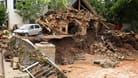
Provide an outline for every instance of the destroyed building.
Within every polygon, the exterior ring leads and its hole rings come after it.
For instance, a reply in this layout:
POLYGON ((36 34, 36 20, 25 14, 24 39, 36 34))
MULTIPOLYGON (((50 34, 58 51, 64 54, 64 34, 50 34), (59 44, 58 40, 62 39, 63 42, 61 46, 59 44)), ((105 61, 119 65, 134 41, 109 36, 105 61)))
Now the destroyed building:
POLYGON ((104 23, 106 20, 101 17, 99 17, 95 11, 87 1, 83 0, 77 0, 73 5, 69 6, 65 12, 54 11, 50 11, 48 12, 43 16, 41 16, 38 20, 37 18, 37 23, 38 23, 44 27, 42 28, 44 28, 49 32, 51 32, 55 34, 64 34, 69 35, 67 34, 78 35, 86 35, 88 27, 89 28, 94 28, 98 29, 98 26, 101 25, 106 26, 104 27, 109 28, 104 23))
MULTIPOLYGON (((86 0, 78 0, 70 7, 66 9, 68 10, 64 12, 56 11, 50 11, 43 16, 41 16, 38 20, 37 18, 37 22, 43 26, 45 32, 46 31, 50 35, 34 37, 20 37, 16 36, 11 38, 9 43, 8 44, 8 50, 5 54, 5 59, 9 61, 9 60, 13 62, 12 56, 13 57, 18 56, 20 60, 18 64, 20 65, 19 68, 24 71, 28 73, 33 78, 43 78, 47 77, 47 78, 53 75, 59 78, 66 78, 68 77, 64 74, 67 72, 71 72, 70 71, 66 70, 63 71, 59 68, 58 68, 56 64, 63 65, 68 65, 73 64, 77 61, 79 60, 83 61, 87 59, 88 58, 83 56, 87 53, 93 56, 89 58, 95 58, 92 60, 90 60, 90 64, 97 64, 104 68, 112 68, 116 67, 119 63, 121 61, 125 59, 129 56, 134 55, 138 53, 138 39, 137 34, 133 32, 129 32, 129 33, 113 30, 114 24, 108 23, 103 17, 99 16, 86 0), (31 74, 28 72, 30 70, 31 74)), ((73 68, 79 68, 79 70, 84 69, 77 66, 73 68)), ((96 77, 89 77, 92 78, 97 78, 98 76, 96 77)), ((93 69, 87 68, 91 70, 93 69)), ((74 67, 69 67, 72 68, 74 67)), ((111 77, 106 77, 109 78, 111 77)))

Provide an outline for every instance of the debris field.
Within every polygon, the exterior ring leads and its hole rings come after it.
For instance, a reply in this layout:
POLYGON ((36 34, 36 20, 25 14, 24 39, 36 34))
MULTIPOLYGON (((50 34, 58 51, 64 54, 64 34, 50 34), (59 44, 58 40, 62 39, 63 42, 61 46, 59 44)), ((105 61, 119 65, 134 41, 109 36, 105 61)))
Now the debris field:
MULTIPOLYGON (((29 58, 33 59, 33 63, 31 65, 27 65, 32 68, 24 67, 23 68, 23 63, 20 59, 26 58, 22 55, 24 55, 22 48, 16 48, 14 44, 14 39, 12 42, 12 38, 6 34, 2 32, 0 32, 0 48, 5 60, 12 63, 14 69, 14 61, 19 65, 15 65, 15 69, 17 68, 21 70, 24 70, 24 72, 28 72, 28 70, 30 70, 32 74, 28 74, 33 78, 138 78, 138 73, 137 69, 138 61, 138 34, 133 32, 123 32, 119 30, 114 30, 115 26, 114 24, 108 22, 102 17, 96 14, 94 10, 88 6, 88 4, 85 0, 81 0, 81 2, 85 8, 79 6, 76 10, 76 5, 75 3, 72 7, 68 8, 66 12, 50 11, 36 20, 43 28, 43 30, 45 34, 41 36, 26 37, 14 36, 18 38, 24 39, 24 38, 29 40, 34 44, 42 42, 46 42, 54 44, 56 46, 55 57, 55 63, 54 63, 50 60, 42 55, 38 50, 30 52, 28 52, 29 58), (13 57, 19 57, 20 60, 17 59, 13 61, 13 57), (35 67, 32 66, 37 66, 35 67)), ((4 73, 1 70, 0 75, 4 73)), ((2 64, 0 64, 1 69, 2 68, 2 64)))

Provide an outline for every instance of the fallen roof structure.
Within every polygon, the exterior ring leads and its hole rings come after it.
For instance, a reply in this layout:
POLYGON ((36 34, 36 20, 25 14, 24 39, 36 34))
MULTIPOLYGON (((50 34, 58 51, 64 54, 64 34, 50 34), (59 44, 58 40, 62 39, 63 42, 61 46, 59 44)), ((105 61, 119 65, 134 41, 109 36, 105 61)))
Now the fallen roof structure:
POLYGON ((95 11, 87 0, 76 0, 74 4, 72 5, 73 7, 74 8, 79 10, 84 9, 86 9, 92 13, 92 14, 97 15, 97 12, 95 11))
POLYGON ((49 33, 61 35, 86 35, 87 33, 87 29, 92 28, 94 29, 96 33, 97 33, 99 29, 103 26, 104 28, 108 28, 109 30, 108 24, 104 21, 107 21, 101 17, 98 16, 96 12, 86 0, 78 0, 71 6, 73 7, 69 6, 71 7, 66 9, 68 10, 64 12, 54 11, 50 12, 52 11, 47 12, 44 16, 41 16, 41 17, 37 19, 37 23, 39 23, 44 29, 46 31, 49 33))

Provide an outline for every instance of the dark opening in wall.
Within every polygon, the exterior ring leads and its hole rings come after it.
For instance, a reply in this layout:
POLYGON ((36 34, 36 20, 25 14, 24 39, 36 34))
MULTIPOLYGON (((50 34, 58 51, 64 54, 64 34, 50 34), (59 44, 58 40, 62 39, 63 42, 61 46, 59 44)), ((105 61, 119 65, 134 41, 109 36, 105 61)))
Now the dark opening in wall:
POLYGON ((63 27, 62 30, 64 32, 66 32, 66 28, 63 27))
POLYGON ((78 24, 74 22, 70 22, 68 25, 68 33, 71 34, 76 34, 77 31, 78 33, 79 28, 78 24))

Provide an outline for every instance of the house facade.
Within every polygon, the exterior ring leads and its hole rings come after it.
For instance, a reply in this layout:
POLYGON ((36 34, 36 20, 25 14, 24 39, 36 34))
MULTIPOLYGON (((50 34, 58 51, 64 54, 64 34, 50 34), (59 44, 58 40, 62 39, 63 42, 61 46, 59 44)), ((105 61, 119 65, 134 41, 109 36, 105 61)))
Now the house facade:
MULTIPOLYGON (((6 10, 7 8, 8 20, 8 29, 11 30, 12 30, 15 25, 22 25, 24 23, 22 17, 18 15, 15 11, 16 11, 16 2, 18 2, 18 0, 4 0, 0 0, 0 3, 5 4, 6 10)), ((77 0, 68 0, 71 1, 73 3, 77 0)), ((51 1, 49 0, 48 0, 49 2, 51 1)), ((45 12, 47 12, 46 10, 45 12)), ((20 1, 22 0, 19 0, 20 1)))
POLYGON ((17 0, 0 0, 0 4, 1 3, 5 4, 6 10, 7 8, 8 20, 8 29, 11 30, 12 30, 14 25, 19 25, 23 24, 22 18, 14 11, 16 10, 15 7, 16 3, 15 5, 16 1, 17 0))

